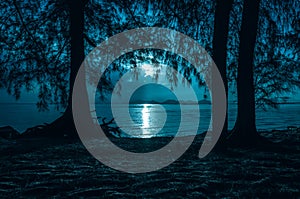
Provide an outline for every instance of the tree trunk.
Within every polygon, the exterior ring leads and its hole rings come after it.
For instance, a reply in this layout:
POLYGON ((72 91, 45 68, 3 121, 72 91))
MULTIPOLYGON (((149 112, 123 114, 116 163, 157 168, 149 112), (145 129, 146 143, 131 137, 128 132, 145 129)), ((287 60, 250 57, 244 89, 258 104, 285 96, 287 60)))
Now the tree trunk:
POLYGON ((238 111, 236 123, 232 133, 228 141, 232 144, 236 144, 242 146, 256 145, 258 141, 259 136, 256 129, 255 118, 255 97, 253 81, 254 50, 256 41, 257 29, 258 22, 259 6, 260 0, 245 0, 244 3, 243 10, 242 23, 240 35, 240 44, 238 64, 237 87, 238 107, 238 111))
MULTIPOLYGON (((229 26, 229 22, 230 12, 232 8, 233 2, 233 0, 217 0, 216 3, 214 23, 213 47, 213 54, 212 56, 215 63, 220 73, 224 83, 226 95, 226 99, 227 99, 228 93, 227 72, 226 68, 227 48, 228 32, 229 26)), ((224 125, 221 136, 218 142, 218 146, 223 142, 227 132, 228 125, 227 112, 226 113, 226 117, 224 125)), ((216 93, 212 93, 212 100, 213 102, 216 97, 216 93)), ((215 109, 214 105, 212 108, 212 113, 216 112, 215 109)), ((212 123, 212 128, 214 128, 214 122, 212 123)), ((213 118, 212 120, 214 121, 214 115, 213 113, 213 118)))
POLYGON ((81 0, 72 0, 68 1, 70 8, 70 26, 71 48, 71 61, 70 74, 69 91, 68 104, 66 109, 63 115, 50 124, 49 128, 45 129, 50 136, 62 136, 66 135, 70 137, 77 137, 76 129, 74 124, 72 112, 72 98, 73 88, 77 73, 84 59, 84 39, 83 35, 84 31, 84 7, 85 3, 81 0))

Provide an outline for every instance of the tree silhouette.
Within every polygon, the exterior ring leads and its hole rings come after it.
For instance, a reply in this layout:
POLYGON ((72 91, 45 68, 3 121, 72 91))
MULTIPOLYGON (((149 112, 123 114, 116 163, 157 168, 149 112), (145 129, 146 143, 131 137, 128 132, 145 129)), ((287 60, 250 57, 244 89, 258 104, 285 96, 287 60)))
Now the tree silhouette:
POLYGON ((254 74, 255 98, 257 107, 261 107, 266 109, 266 106, 277 107, 279 102, 278 98, 285 95, 288 93, 295 91, 296 87, 300 87, 299 76, 299 64, 296 59, 299 55, 299 39, 297 39, 297 27, 293 24, 297 19, 297 4, 292 1, 286 1, 277 3, 263 2, 261 4, 258 34, 256 43, 254 63, 254 74))
POLYGON ((2 52, 1 55, 1 63, 0 67, 1 73, 0 86, 7 89, 8 93, 19 99, 21 92, 24 88, 28 91, 38 91, 39 98, 37 104, 39 109, 47 109, 49 103, 59 103, 64 106, 67 104, 68 90, 67 92, 68 79, 66 78, 69 68, 65 66, 69 64, 68 54, 69 44, 69 31, 68 27, 69 22, 67 5, 63 1, 47 2, 28 2, 30 1, 20 2, 15 0, 13 1, 1 1, 1 31, 0 40, 2 52))
MULTIPOLYGON (((1 30, 0 41, 2 50, 0 69, 1 74, 0 87, 6 88, 9 93, 19 98, 23 87, 29 90, 38 90, 39 96, 37 105, 41 109, 46 109, 51 102, 66 108, 63 115, 49 126, 48 132, 53 132, 59 134, 74 132, 71 110, 71 99, 72 87, 76 74, 85 54, 102 41, 111 36, 125 30, 145 26, 152 26, 165 27, 177 30, 197 40, 213 57, 218 66, 226 86, 226 73, 230 81, 234 79, 234 72, 238 70, 237 84, 238 90, 239 111, 236 132, 239 126, 247 125, 240 132, 255 132, 255 107, 251 104, 260 103, 274 105, 275 101, 271 99, 290 91, 295 85, 299 85, 299 69, 297 61, 299 54, 298 24, 299 20, 296 16, 291 24, 294 31, 288 34, 277 34, 275 20, 274 15, 285 21, 288 16, 279 16, 280 10, 292 9, 295 17, 297 13, 296 8, 300 6, 295 2, 281 3, 279 8, 274 2, 262 4, 270 10, 261 14, 266 20, 255 21, 260 24, 258 28, 258 35, 255 43, 254 34, 256 29, 253 24, 255 20, 254 14, 259 14, 253 7, 254 2, 258 7, 258 2, 245 1, 242 22, 243 29, 240 35, 240 47, 238 65, 229 62, 237 51, 238 42, 231 42, 239 40, 238 36, 232 33, 233 28, 237 33, 239 24, 230 23, 229 13, 233 4, 235 13, 239 19, 240 8, 236 9, 236 2, 217 0, 215 10, 212 2, 209 4, 204 1, 170 1, 166 3, 145 1, 103 1, 99 2, 73 0, 30 2, 23 2, 3 0, 1 6, 1 30), (277 49, 282 48, 289 49, 286 53, 277 49), (228 33, 231 40, 227 42, 228 33), (249 14, 249 9, 255 12, 249 14), (287 54, 295 54, 293 57, 287 54), (252 99, 255 93, 256 99, 252 99)), ((193 75, 198 82, 202 83, 198 75, 189 66, 174 56, 158 54, 154 56, 174 59, 170 63, 185 66, 180 69, 175 65, 176 69, 191 81, 193 75)), ((123 66, 129 63, 123 60, 134 57, 142 60, 142 53, 136 53, 116 62, 113 67, 120 73, 124 72, 123 66)), ((101 92, 106 88, 110 88, 109 73, 106 83, 104 78, 100 88, 101 92)), ((252 133, 241 133, 241 137, 247 136, 252 133)))
POLYGON ((72 107, 72 96, 73 88, 77 73, 84 59, 84 54, 85 56, 84 49, 84 7, 86 2, 79 0, 73 0, 68 2, 70 9, 70 26, 71 48, 71 61, 69 82, 69 90, 68 103, 67 107, 62 116, 53 122, 50 126, 45 129, 46 133, 52 136, 58 135, 62 135, 62 130, 66 134, 73 136, 76 135, 76 131, 75 126, 73 122, 72 107))
POLYGON ((294 32, 283 35, 276 35, 276 23, 270 15, 270 11, 274 15, 282 18, 289 24, 288 19, 292 17, 284 16, 289 13, 287 9, 292 9, 296 12, 292 7, 293 2, 290 1, 283 3, 286 6, 281 6, 286 13, 282 15, 282 9, 275 9, 278 4, 272 3, 268 4, 264 1, 260 6, 260 1, 249 1, 245 0, 243 8, 242 25, 240 35, 240 42, 238 62, 237 73, 237 87, 238 113, 236 122, 228 141, 231 144, 246 146, 269 143, 257 133, 255 122, 255 108, 261 106, 264 108, 267 106, 277 107, 277 101, 275 99, 282 94, 291 92, 295 87, 299 87, 299 83, 298 79, 299 73, 298 64, 296 62, 298 52, 295 43, 300 42, 293 38, 294 32), (284 51, 295 52, 295 54, 290 55, 284 51), (285 46, 283 51, 279 46, 285 46))
MULTIPOLYGON (((103 36, 110 36, 127 29, 148 25, 157 26, 173 26, 178 29, 178 23, 171 20, 166 20, 168 15, 172 18, 176 13, 172 12, 170 8, 161 3, 157 2, 151 4, 145 1, 132 3, 115 1, 115 2, 89 3, 88 7, 85 6, 88 1, 66 1, 59 2, 53 1, 48 1, 32 4, 28 2, 20 2, 14 1, 12 6, 10 1, 5 1, 1 11, 8 10, 3 17, 5 19, 1 31, 5 30, 5 34, 1 34, 1 41, 4 47, 6 53, 1 64, 1 86, 7 89, 9 93, 19 98, 23 87, 26 86, 27 90, 35 90, 37 85, 39 88, 39 100, 37 104, 39 109, 47 109, 50 103, 61 104, 66 107, 64 114, 45 129, 47 133, 55 135, 60 134, 74 134, 74 127, 71 115, 71 96, 73 84, 77 71, 84 57, 84 50, 90 46, 96 47, 95 44, 104 39, 96 36, 93 40, 89 38, 90 31, 85 29, 84 22, 91 23, 95 17, 96 25, 99 26, 99 20, 105 29, 103 36), (150 14, 154 12, 157 17, 150 21, 144 16, 145 11, 150 14), (105 7, 104 15, 95 12, 95 10, 103 10, 105 7), (18 30, 18 35, 11 34, 14 30, 18 30), (84 20, 84 14, 92 20, 84 20), (11 13, 17 13, 17 17, 12 16, 11 13), (16 67, 10 68, 11 63, 16 67), (52 41, 55 45, 48 45, 52 41), (156 11, 152 6, 157 7, 156 11), (35 19, 30 19, 32 15, 35 19), (69 23, 71 26, 69 30, 69 23)), ((193 34, 193 27, 184 22, 194 22, 193 15, 197 12, 189 12, 193 13, 187 16, 185 20, 181 22, 182 31, 188 34, 193 34)), ((188 76, 190 81, 192 81, 191 75, 195 72, 188 67, 180 71, 188 76)), ((181 7, 186 10, 198 4, 191 3, 183 3, 186 7, 181 7)), ((208 35, 200 37, 198 28, 197 36, 203 39, 208 38, 208 35)), ((196 76, 198 80, 200 76, 196 76)))
MULTIPOLYGON (((216 2, 215 15, 214 24, 213 45, 213 49, 212 56, 216 65, 217 65, 219 71, 223 80, 226 94, 228 97, 228 92, 227 69, 227 48, 228 36, 229 22, 230 12, 232 8, 233 2, 232 0, 225 1, 221 0, 217 0, 216 2)), ((222 143, 227 135, 228 121, 227 115, 228 115, 226 111, 226 117, 223 129, 219 143, 222 143)), ((216 93, 212 92, 212 99, 213 101, 216 97, 216 93)), ((218 108, 214 106, 212 108, 212 113, 216 112, 214 109, 218 108)), ((214 114, 212 114, 212 120, 214 121, 214 114)), ((213 121, 213 124, 212 128, 214 128, 214 123, 213 121)))
POLYGON ((253 64, 254 62, 254 51, 256 40, 257 30, 258 24, 259 8, 260 0, 245 0, 243 10, 242 23, 240 35, 240 43, 238 63, 237 87, 238 101, 238 113, 236 123, 231 136, 231 142, 243 146, 247 145, 256 144, 258 138, 258 134, 256 129, 255 118, 255 97, 253 76, 254 74, 253 64))

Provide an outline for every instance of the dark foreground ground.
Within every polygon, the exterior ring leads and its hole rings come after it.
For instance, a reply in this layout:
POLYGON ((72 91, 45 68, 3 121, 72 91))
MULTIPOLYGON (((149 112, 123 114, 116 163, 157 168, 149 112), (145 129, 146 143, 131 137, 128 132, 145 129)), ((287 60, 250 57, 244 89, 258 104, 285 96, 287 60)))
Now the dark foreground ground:
MULTIPOLYGON (((104 197, 127 198, 203 198, 207 197, 248 198, 295 198, 300 197, 300 132, 295 131, 283 132, 273 131, 275 132, 265 132, 264 135, 274 141, 283 141, 282 146, 289 150, 273 149, 231 149, 223 153, 212 153, 202 160, 196 157, 201 143, 197 141, 183 157, 167 167, 158 171, 144 174, 129 174, 110 169, 93 158, 86 150, 80 142, 68 142, 64 140, 56 140, 36 138, 13 141, 0 140, 0 198, 18 198, 23 197, 34 198, 55 197, 59 198, 72 197, 91 197, 100 198, 104 197)), ((144 147, 145 143, 158 146, 165 142, 165 138, 158 138, 145 141, 123 139, 120 144, 133 146, 138 149, 144 147)))

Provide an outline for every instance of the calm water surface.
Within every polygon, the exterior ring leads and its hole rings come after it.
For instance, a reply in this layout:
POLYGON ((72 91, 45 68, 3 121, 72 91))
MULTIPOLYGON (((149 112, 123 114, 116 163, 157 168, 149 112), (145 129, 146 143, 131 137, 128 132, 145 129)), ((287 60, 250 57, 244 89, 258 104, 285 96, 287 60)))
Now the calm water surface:
MULTIPOLYGON (((138 104, 129 106, 129 112, 134 123, 134 125, 130 127, 130 134, 140 137, 165 136, 174 136, 178 129, 180 123, 181 113, 179 105, 162 105, 164 106, 153 104, 138 104)), ((44 112, 38 112, 36 108, 35 104, 0 104, 0 126, 10 125, 22 133, 28 128, 37 125, 51 122, 61 115, 60 111, 55 110, 54 106, 50 106, 50 111, 44 112)), ((286 129, 288 125, 300 126, 300 104, 284 104, 286 105, 281 105, 279 109, 271 109, 267 111, 257 110, 257 117, 256 121, 258 130, 286 129)), ((199 105, 200 111, 200 119, 198 133, 202 133, 208 129, 210 125, 211 109, 210 105, 199 105)), ((195 113, 192 105, 184 105, 186 110, 183 114, 183 117, 187 117, 188 121, 183 124, 187 129, 186 134, 190 134, 189 129, 195 122, 196 113, 195 113)), ((97 115, 112 119, 112 114, 108 105, 101 105, 97 104, 96 109, 97 115)), ((232 104, 229 107, 229 128, 233 127, 236 116, 236 105, 232 104)), ((124 115, 120 114, 117 116, 119 120, 126 124, 127 119, 124 115)), ((118 105, 120 109, 127 109, 126 105, 118 105)), ((121 136, 130 136, 125 133, 121 136)))

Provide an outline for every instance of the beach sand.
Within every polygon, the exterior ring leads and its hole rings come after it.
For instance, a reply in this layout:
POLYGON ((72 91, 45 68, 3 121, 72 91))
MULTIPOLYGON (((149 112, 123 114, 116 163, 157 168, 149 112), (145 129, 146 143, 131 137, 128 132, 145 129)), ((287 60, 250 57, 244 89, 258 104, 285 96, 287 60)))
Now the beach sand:
MULTIPOLYGON (((17 140, 1 140, 0 155, 0 198, 39 197, 90 197, 101 198, 105 197, 128 198, 188 198, 221 197, 235 198, 240 197, 256 197, 271 198, 286 197, 291 198, 300 197, 300 132, 296 131, 274 131, 261 133, 273 141, 282 141, 281 145, 290 150, 267 150, 252 148, 245 149, 229 148, 225 153, 211 153, 201 160, 197 157, 201 142, 201 136, 197 137, 191 147, 181 158, 170 165, 160 170, 148 173, 138 174, 130 174, 114 170, 104 165, 91 156, 80 142, 69 141, 65 139, 35 138, 25 138, 17 140)), ((156 148, 162 146, 168 142, 170 138, 155 138, 143 140, 137 139, 122 139, 112 138, 122 146, 130 146, 141 151, 148 147, 156 148)))

